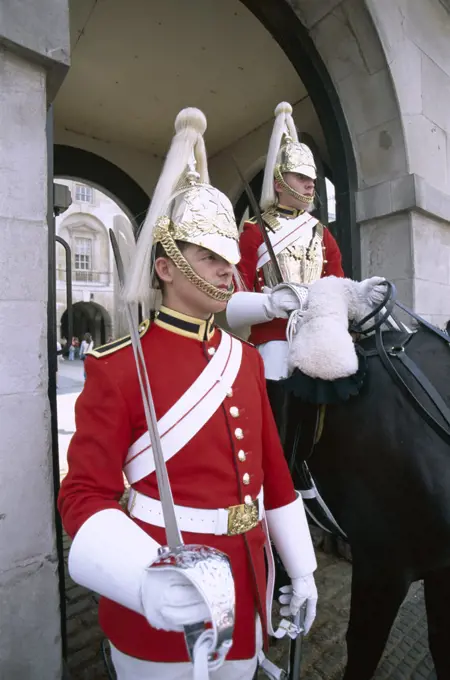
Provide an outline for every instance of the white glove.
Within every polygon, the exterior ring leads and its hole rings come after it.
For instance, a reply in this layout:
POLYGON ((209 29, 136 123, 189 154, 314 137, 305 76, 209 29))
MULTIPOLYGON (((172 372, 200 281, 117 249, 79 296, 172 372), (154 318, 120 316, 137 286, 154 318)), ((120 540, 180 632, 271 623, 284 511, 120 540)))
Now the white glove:
POLYGON ((287 319, 290 313, 295 310, 300 308, 302 304, 294 291, 283 284, 277 289, 264 288, 263 293, 251 292, 239 292, 235 293, 227 304, 226 313, 227 322, 232 329, 239 329, 245 326, 250 326, 270 321, 276 318, 283 318, 287 319))
POLYGON ((279 603, 286 606, 281 607, 280 612, 281 616, 295 616, 298 612, 303 604, 306 603, 306 611, 304 623, 304 629, 305 635, 308 633, 315 619, 317 606, 318 595, 313 574, 310 575, 292 579, 292 585, 281 587, 280 592, 279 603))
POLYGON ((194 624, 212 619, 209 610, 199 592, 183 574, 174 570, 153 568, 149 567, 146 571, 142 584, 142 601, 144 612, 148 622, 155 628, 170 631, 181 632, 184 625, 194 624))
POLYGON ((283 286, 282 288, 273 290, 267 287, 263 287, 263 293, 268 295, 269 297, 267 304, 268 311, 271 315, 271 318, 288 318, 290 313, 299 307, 299 299, 291 289, 283 286))
POLYGON ((376 277, 376 276, 357 283, 358 293, 361 299, 367 301, 371 306, 375 307, 383 301, 387 291, 386 285, 384 285, 385 279, 382 277, 376 277))
POLYGON ((210 613, 200 593, 182 573, 168 568, 161 569, 148 567, 157 556, 159 544, 150 537, 121 510, 107 509, 94 514, 81 527, 73 540, 69 556, 69 572, 74 581, 146 617, 151 626, 165 630, 180 631, 184 625, 210 620, 210 613))

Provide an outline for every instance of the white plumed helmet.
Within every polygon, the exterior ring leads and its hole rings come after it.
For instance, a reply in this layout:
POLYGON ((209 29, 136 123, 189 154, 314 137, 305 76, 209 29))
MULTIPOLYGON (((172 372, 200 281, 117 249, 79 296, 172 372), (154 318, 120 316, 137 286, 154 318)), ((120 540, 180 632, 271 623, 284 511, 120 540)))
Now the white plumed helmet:
MULTIPOLYGON (((207 126, 206 116, 197 108, 186 108, 179 113, 175 121, 175 133, 160 176, 145 220, 139 235, 135 254, 125 287, 125 297, 128 302, 146 302, 151 294, 152 274, 152 253, 154 245, 161 243, 166 252, 186 274, 188 264, 174 242, 183 241, 202 246, 216 253, 233 265, 239 262, 238 231, 231 203, 225 195, 209 184, 206 151, 203 136, 207 126)), ((192 277, 194 283, 199 283, 192 277)))
POLYGON ((313 153, 308 146, 299 142, 296 128, 292 116, 292 106, 287 102, 281 102, 275 109, 275 121, 269 145, 264 174, 260 205, 263 210, 267 210, 276 203, 276 197, 274 185, 274 178, 280 173, 292 172, 301 174, 315 180, 317 176, 313 153))

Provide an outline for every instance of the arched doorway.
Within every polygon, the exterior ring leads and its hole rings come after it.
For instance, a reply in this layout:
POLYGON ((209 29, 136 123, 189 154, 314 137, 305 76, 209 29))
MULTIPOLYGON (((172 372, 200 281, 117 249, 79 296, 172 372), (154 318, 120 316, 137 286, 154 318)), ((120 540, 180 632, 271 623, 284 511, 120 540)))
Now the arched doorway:
POLYGON ((143 189, 125 172, 115 164, 94 153, 81 149, 59 144, 54 144, 54 176, 78 180, 92 186, 109 195, 121 208, 132 222, 135 230, 140 226, 148 208, 150 199, 143 189))
MULTIPOLYGON (((81 341, 86 333, 90 333, 94 342, 94 346, 98 346, 106 343, 112 335, 112 325, 110 316, 106 309, 99 304, 93 301, 85 302, 81 301, 73 304, 73 335, 81 341)), ((66 311, 62 314, 60 327, 61 337, 68 337, 68 316, 66 311)), ((69 343, 72 339, 68 338, 69 343)))

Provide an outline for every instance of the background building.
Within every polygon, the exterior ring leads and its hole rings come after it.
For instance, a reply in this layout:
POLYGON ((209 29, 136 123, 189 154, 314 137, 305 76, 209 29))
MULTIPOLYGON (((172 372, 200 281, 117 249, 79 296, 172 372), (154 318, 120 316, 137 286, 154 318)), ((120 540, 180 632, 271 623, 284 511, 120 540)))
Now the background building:
MULTIPOLYGON (((120 222, 131 228, 131 224, 126 215, 115 202, 98 189, 76 181, 59 179, 57 183, 63 184, 69 188, 72 198, 72 203, 69 209, 56 218, 56 233, 68 243, 71 249, 72 265, 73 335, 80 339, 88 331, 92 336, 96 346, 106 343, 119 330, 116 325, 117 290, 112 251, 109 238, 109 230, 120 222)), ((65 252, 61 245, 56 246, 56 320, 58 337, 68 337, 66 294, 66 286, 67 282, 65 252)))

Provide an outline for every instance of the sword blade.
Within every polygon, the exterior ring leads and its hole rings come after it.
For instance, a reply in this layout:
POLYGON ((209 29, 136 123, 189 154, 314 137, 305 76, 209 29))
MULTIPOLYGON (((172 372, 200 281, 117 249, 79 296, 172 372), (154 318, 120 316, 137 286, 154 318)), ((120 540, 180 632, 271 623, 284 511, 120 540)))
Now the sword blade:
POLYGON ((235 159, 232 155, 231 158, 242 183, 248 199, 262 236, 267 249, 277 282, 279 284, 283 283, 283 277, 267 231, 258 203, 250 186, 240 169, 235 159))
MULTIPOLYGON (((125 310, 130 332, 130 336, 134 354, 144 409, 145 417, 153 452, 158 489, 161 503, 167 541, 167 545, 173 550, 183 545, 183 541, 176 517, 174 503, 167 470, 158 429, 153 397, 144 358, 139 332, 134 323, 131 306, 125 302, 125 310)), ((110 238, 117 269, 119 281, 122 288, 125 282, 125 273, 118 243, 114 233, 110 228, 110 238)))
POLYGON ((294 621, 299 628, 300 632, 295 639, 290 641, 289 659, 288 676, 288 680, 299 680, 300 676, 302 657, 302 653, 304 630, 304 623, 306 612, 306 605, 303 605, 300 609, 294 621))

